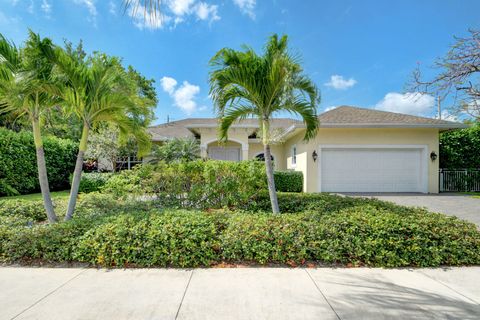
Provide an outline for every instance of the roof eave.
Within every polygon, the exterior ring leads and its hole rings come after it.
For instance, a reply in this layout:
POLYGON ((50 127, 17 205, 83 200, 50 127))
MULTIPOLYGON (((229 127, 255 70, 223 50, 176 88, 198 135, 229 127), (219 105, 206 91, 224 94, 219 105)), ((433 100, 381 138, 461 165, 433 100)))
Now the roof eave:
POLYGON ((448 129, 457 129, 468 128, 469 126, 465 124, 461 123, 456 123, 434 124, 420 124, 398 123, 330 123, 320 122, 320 128, 425 128, 448 129))

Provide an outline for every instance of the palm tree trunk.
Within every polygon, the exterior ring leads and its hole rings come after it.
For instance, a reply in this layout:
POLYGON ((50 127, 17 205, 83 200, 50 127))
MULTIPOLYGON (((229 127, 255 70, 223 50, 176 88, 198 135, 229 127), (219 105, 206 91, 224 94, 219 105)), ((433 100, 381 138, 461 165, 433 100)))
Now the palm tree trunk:
POLYGON ((56 216, 51 198, 47 173, 44 151, 39 121, 38 119, 33 119, 32 122, 34 142, 35 143, 37 163, 39 182, 43 200, 45 209, 47 214, 48 221, 51 223, 57 222, 57 216, 56 216))
POLYGON ((81 138, 79 146, 79 151, 78 151, 76 163, 73 176, 72 183, 68 205, 65 217, 65 221, 72 219, 77 199, 81 177, 83 166, 83 159, 87 146, 88 137, 89 131, 89 124, 84 124, 81 138))
POLYGON ((271 154, 270 145, 266 144, 264 146, 264 151, 266 170, 268 187, 272 208, 272 210, 274 214, 280 214, 277 196, 274 179, 273 164, 272 165, 271 154))

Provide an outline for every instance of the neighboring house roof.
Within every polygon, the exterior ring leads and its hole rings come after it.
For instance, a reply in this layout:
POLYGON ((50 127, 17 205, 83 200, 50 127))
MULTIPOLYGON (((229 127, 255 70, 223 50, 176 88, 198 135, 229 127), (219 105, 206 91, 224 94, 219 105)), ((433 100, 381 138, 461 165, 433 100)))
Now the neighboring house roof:
MULTIPOLYGON (((387 127, 396 128, 436 128, 445 130, 459 128, 464 128, 469 127, 462 123, 396 113, 349 106, 341 106, 323 113, 319 117, 320 123, 320 127, 329 128, 340 128, 344 127, 357 128, 383 128, 387 127)), ((215 118, 189 118, 153 126, 148 129, 153 141, 163 141, 175 138, 183 138, 194 137, 197 128, 216 128, 219 121, 215 118)), ((304 128, 303 122, 298 120, 286 118, 277 118, 272 121, 271 127, 285 129, 285 135, 293 133, 298 129, 304 128)), ((241 121, 236 122, 232 127, 237 128, 259 128, 258 119, 246 119, 241 121)))

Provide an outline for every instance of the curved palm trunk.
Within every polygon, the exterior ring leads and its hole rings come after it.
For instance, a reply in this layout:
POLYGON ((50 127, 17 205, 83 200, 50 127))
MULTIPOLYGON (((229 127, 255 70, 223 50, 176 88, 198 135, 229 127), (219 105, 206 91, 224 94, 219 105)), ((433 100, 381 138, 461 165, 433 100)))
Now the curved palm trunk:
POLYGON ((74 171, 72 183, 68 205, 65 217, 65 221, 72 219, 77 199, 81 177, 83 166, 83 159, 87 146, 88 137, 89 131, 89 126, 86 124, 84 124, 82 132, 82 136, 80 141, 78 154, 74 171))
POLYGON ((51 198, 47 173, 43 144, 42 140, 41 135, 40 125, 38 119, 34 119, 32 122, 34 142, 36 150, 37 165, 38 171, 39 182, 43 200, 45 209, 47 214, 48 221, 51 223, 57 222, 57 216, 56 216, 51 198))
POLYGON ((275 215, 280 213, 279 208, 275 185, 274 178, 273 165, 272 165, 270 145, 266 144, 265 146, 264 144, 264 152, 266 169, 268 188, 272 207, 272 211, 275 215))

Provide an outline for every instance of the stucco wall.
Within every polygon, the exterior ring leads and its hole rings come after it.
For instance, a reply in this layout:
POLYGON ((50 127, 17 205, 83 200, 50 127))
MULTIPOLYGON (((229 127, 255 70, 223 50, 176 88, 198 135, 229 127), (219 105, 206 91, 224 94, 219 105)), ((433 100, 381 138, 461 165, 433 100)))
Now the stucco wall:
MULTIPOLYGON (((333 128, 324 128, 319 130, 316 138, 308 142, 302 141, 303 137, 302 133, 298 134, 287 141, 284 146, 284 153, 287 161, 287 168, 304 172, 304 191, 309 192, 318 192, 318 182, 319 159, 315 163, 312 158, 312 152, 318 149, 320 145, 356 145, 360 144, 373 145, 427 145, 427 156, 433 151, 439 155, 439 134, 438 129, 369 129, 365 128, 357 129, 333 128), (292 166, 291 149, 294 144, 297 148, 297 162, 296 166, 292 166)), ((438 193, 438 179, 439 159, 432 161, 428 157, 428 193, 438 193)))
MULTIPOLYGON (((285 170, 286 168, 286 159, 284 153, 284 149, 283 145, 272 145, 271 148, 271 152, 274 158, 274 162, 275 170, 285 170)), ((263 153, 264 153, 264 148, 262 143, 250 143, 249 146, 249 154, 248 159, 254 159, 258 154, 263 153)))

